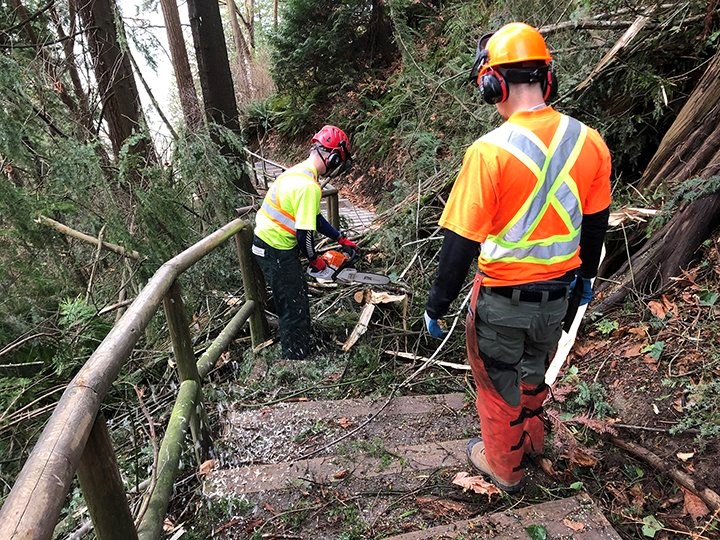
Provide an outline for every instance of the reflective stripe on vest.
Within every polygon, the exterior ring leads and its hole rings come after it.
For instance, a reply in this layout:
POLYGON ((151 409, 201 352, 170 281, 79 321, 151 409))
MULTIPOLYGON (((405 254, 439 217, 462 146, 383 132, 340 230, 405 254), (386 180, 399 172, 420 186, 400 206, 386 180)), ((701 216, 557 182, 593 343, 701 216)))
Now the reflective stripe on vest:
POLYGON ((579 245, 582 213, 576 182, 570 175, 570 171, 577 160, 586 138, 588 129, 583 123, 562 114, 557 130, 548 148, 531 130, 508 122, 481 139, 502 148, 528 167, 536 178, 537 182, 531 194, 501 232, 496 235, 489 235, 482 245, 482 257, 487 263, 519 261, 550 265, 573 258, 579 245), (529 239, 545 215, 551 205, 566 225, 568 232, 543 238, 529 239))
POLYGON ((272 185, 267 193, 260 210, 263 214, 275 224, 292 235, 296 235, 295 216, 282 208, 277 194, 278 186, 282 180, 285 174, 305 176, 315 181, 315 176, 310 168, 303 167, 299 167, 290 169, 278 177, 272 185))

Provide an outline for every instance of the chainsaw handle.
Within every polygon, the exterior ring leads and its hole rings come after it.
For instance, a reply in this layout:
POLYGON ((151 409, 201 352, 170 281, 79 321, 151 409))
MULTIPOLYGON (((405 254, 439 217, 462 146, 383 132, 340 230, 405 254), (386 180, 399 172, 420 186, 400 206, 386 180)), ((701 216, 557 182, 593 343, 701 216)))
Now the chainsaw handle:
POLYGON ((353 248, 348 246, 344 246, 340 245, 338 250, 344 253, 348 256, 348 260, 337 270, 339 270, 345 267, 349 264, 353 264, 359 259, 360 255, 359 248, 353 248))

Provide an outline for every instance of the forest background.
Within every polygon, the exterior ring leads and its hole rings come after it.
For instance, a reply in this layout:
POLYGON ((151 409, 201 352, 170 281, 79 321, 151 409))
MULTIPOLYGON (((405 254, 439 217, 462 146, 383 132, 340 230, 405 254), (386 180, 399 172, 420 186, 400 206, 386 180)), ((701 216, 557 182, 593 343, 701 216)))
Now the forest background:
MULTIPOLYGON (((399 280, 411 294, 411 325, 417 332, 437 250, 437 219, 467 145, 501 121, 467 81, 478 36, 511 20, 522 20, 541 28, 552 50, 561 91, 555 106, 601 131, 613 154, 613 209, 638 206, 658 211, 651 220, 637 220, 610 233, 595 330, 602 337, 619 337, 631 313, 646 317, 646 355, 658 361, 671 345, 657 336, 670 324, 648 305, 679 284, 692 287, 695 322, 681 334, 713 335, 715 321, 720 173, 718 122, 720 24, 716 0, 665 3, 580 0, 555 6, 536 0, 492 2, 409 0, 302 0, 233 2, 148 0, 121 15, 114 0, 83 1, 0 1, 0 445, 0 494, 6 496, 60 392, 161 263, 234 217, 236 208, 258 203, 246 148, 288 165, 303 156, 311 133, 324 123, 337 124, 351 134, 357 163, 351 177, 339 185, 355 202, 378 210, 383 227, 363 240, 372 250, 372 265, 399 280), (118 246, 116 251, 99 251, 60 232, 59 223, 118 246), (159 79, 155 69, 171 60, 173 80, 159 79), (167 31, 169 51, 160 50, 155 35, 167 31), (167 104, 154 95, 170 87, 174 96, 167 104), (164 28, 155 27, 147 13, 163 14, 164 28), (148 128, 149 114, 162 128, 148 128)), ((138 387, 147 386, 159 397, 172 386, 166 329, 159 319, 134 353, 108 401, 119 428, 132 433, 125 471, 138 476, 151 459, 149 443, 135 426, 138 387)), ((199 337, 210 336, 230 311, 228 296, 242 296, 234 257, 228 247, 192 269, 185 292, 199 337)), ((719 348, 714 338, 701 358, 702 368, 672 382, 692 403, 679 414, 682 429, 697 429, 704 443, 720 434, 717 399, 719 348)), ((322 332, 343 333, 354 320, 350 313, 319 322, 322 332)), ((366 364, 376 366, 381 345, 361 349, 366 364)), ((433 344, 419 340, 415 353, 428 353, 433 344)), ((387 341, 380 330, 367 340, 387 341)), ((460 340, 446 354, 458 353, 460 340)))

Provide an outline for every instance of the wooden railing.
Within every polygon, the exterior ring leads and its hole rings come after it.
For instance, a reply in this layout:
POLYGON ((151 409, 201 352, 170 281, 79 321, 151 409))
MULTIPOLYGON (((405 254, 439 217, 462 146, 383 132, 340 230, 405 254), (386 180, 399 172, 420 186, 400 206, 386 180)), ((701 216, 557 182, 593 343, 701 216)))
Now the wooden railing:
MULTIPOLYGON (((286 166, 268 159, 258 154, 251 151, 246 148, 245 151, 253 160, 250 164, 255 178, 255 185, 259 187, 263 186, 266 190, 268 186, 268 177, 274 178, 277 176, 267 172, 269 166, 274 169, 283 171, 288 170, 286 166), (262 165, 262 181, 258 176, 258 171, 255 163, 262 165)), ((329 223, 336 229, 340 227, 339 210, 339 194, 337 188, 326 182, 323 186, 322 197, 327 199, 327 218, 329 223)))
POLYGON ((159 539, 170 496, 177 475, 182 446, 188 426, 192 432, 197 459, 203 459, 210 445, 202 402, 201 381, 240 328, 249 320, 253 346, 265 340, 266 322, 259 304, 262 282, 250 250, 252 228, 240 219, 236 219, 162 265, 70 383, 60 399, 0 511, 0 539, 47 539, 51 537, 76 472, 98 539, 159 539), (155 467, 154 486, 141 521, 136 529, 130 510, 106 423, 100 409, 101 404, 143 332, 162 303, 164 307, 181 384, 155 467), (186 310, 183 304, 178 276, 233 236, 235 240, 241 269, 246 302, 201 358, 195 362, 186 310))

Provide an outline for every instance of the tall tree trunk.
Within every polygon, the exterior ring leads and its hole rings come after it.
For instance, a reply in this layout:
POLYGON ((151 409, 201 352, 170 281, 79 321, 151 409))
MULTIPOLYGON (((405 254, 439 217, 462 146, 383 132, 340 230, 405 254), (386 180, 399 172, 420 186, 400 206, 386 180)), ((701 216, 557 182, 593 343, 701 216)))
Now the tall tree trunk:
POLYGON ((606 291, 603 299, 595 308, 603 312, 621 300, 631 291, 641 294, 657 292, 667 285, 671 277, 677 276, 694 258, 699 247, 711 234, 720 221, 720 133, 718 127, 720 116, 720 50, 718 50, 695 88, 663 139, 641 179, 641 186, 647 191, 654 191, 661 187, 669 193, 674 192, 678 201, 686 197, 689 201, 680 206, 668 223, 650 237, 639 251, 612 276, 601 290, 606 291), (708 180, 700 182, 685 182, 693 178, 708 180))
POLYGON ((253 89, 250 66, 250 53, 239 23, 238 18, 237 8, 235 0, 228 0, 228 13, 231 25, 237 58, 237 65, 236 70, 240 76, 241 90, 240 94, 249 97, 254 94, 253 89))
MULTIPOLYGON (((89 135, 95 136, 96 132, 90 108, 88 96, 82 84, 80 76, 75 59, 74 47, 75 43, 74 37, 77 14, 74 8, 75 3, 70 0, 70 28, 69 33, 65 32, 55 6, 51 7, 49 12, 55 26, 55 30, 62 44, 64 55, 65 55, 64 62, 72 83, 74 95, 77 102, 80 117, 79 121, 87 131, 89 135)), ((104 157, 103 162, 108 163, 107 155, 103 150, 104 157)))
POLYGON ((246 18, 248 26, 248 32, 250 47, 251 49, 255 49, 255 31, 254 24, 255 4, 254 0, 246 0, 246 18))
MULTIPOLYGON (((140 131, 143 121, 139 95, 129 59, 123 52, 119 44, 115 23, 116 9, 115 0, 82 0, 79 5, 79 11, 93 56, 94 69, 114 152, 117 157, 123 145, 133 134, 140 131)), ((148 161, 158 161, 153 147, 148 138, 144 137, 133 145, 131 152, 142 156, 148 161)))
POLYGON ((278 10, 279 0, 274 0, 273 5, 273 27, 274 31, 277 31, 278 23, 278 10))
POLYGON ((162 10, 165 23, 169 46, 183 114, 187 127, 192 130, 203 125, 203 117, 193 79, 183 34, 176 0, 160 0, 162 10))
MULTIPOLYGON (((199 72, 205 110, 208 121, 226 127, 241 136, 236 102, 219 7, 217 0, 188 0, 189 15, 199 72)), ((249 175, 242 166, 245 160, 244 156, 236 155, 226 143, 220 143, 222 153, 238 165, 239 177, 233 180, 239 189, 252 194, 256 194, 249 175)))
MULTIPOLYGON (((87 140, 88 134, 92 132, 92 124, 88 122, 89 116, 83 114, 79 114, 80 108, 78 104, 68 92, 57 71, 54 61, 50 56, 46 48, 44 48, 40 38, 33 28, 32 24, 28 21, 22 28, 30 43, 34 45, 36 53, 41 61, 45 72, 47 76, 51 81, 54 89, 57 93, 60 99, 71 112, 71 117, 78 122, 78 126, 82 128, 80 134, 82 140, 87 140)), ((30 21, 30 15, 23 3, 19 0, 10 0, 10 4, 20 20, 30 21)))

